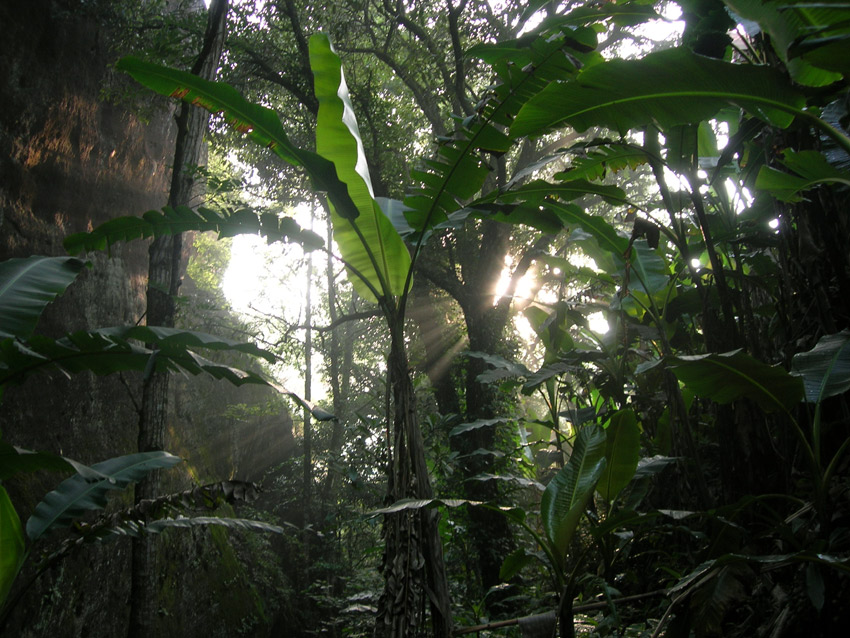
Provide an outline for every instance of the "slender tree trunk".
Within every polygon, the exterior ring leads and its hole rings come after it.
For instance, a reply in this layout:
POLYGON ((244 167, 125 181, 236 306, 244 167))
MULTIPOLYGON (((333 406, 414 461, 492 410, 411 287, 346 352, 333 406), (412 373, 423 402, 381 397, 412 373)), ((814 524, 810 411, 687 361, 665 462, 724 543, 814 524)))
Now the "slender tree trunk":
MULTIPOLYGON (((303 467, 302 542, 304 554, 304 562, 309 571, 310 553, 310 533, 306 527, 313 522, 312 513, 312 486, 313 482, 312 463, 312 427, 310 410, 305 406, 303 410, 303 467)), ((313 352, 312 339, 313 335, 312 326, 312 280, 313 268, 312 253, 307 253, 307 282, 305 296, 305 316, 304 377, 305 381, 304 390, 304 399, 308 402, 312 400, 312 356, 313 352)), ((311 209, 310 231, 313 229, 313 213, 311 209)))
MULTIPOLYGON (((383 638, 403 638, 424 635, 425 602, 430 604, 433 637, 448 638, 452 630, 449 593, 439 529, 439 512, 435 509, 423 508, 416 510, 407 510, 386 516, 384 527, 385 542, 384 571, 385 588, 379 604, 376 635, 383 638)), ((431 499, 433 494, 426 463, 424 445, 416 414, 415 397, 402 334, 403 322, 390 319, 391 345, 388 367, 394 407, 388 494, 391 503, 404 498, 431 499)))
MULTIPOLYGON (((149 253, 149 275, 146 319, 147 325, 174 326, 175 300, 181 280, 182 237, 178 234, 170 237, 158 237, 152 242, 149 253)), ((140 638, 156 635, 156 621, 158 609, 158 584, 155 545, 151 537, 133 540, 132 550, 130 612, 128 634, 129 638, 140 638)), ((209 120, 208 112, 182 105, 177 121, 178 129, 171 186, 168 202, 169 206, 188 205, 193 197, 195 185, 191 172, 185 168, 198 165, 209 120)), ((161 450, 164 446, 165 427, 168 409, 169 374, 153 372, 144 382, 141 414, 139 424, 138 451, 161 450)), ((229 0, 213 0, 209 9, 207 30, 202 50, 192 70, 195 74, 210 80, 214 77, 221 56, 229 0)), ((138 484, 135 494, 136 503, 158 496, 160 479, 155 471, 138 484)))
MULTIPOLYGON (((329 383, 331 387, 333 410, 338 419, 333 421, 331 439, 328 450, 331 455, 339 453, 342 449, 344 434, 343 422, 341 417, 350 386, 350 371, 353 354, 353 341, 350 330, 335 325, 338 318, 333 254, 328 251, 326 263, 326 276, 328 295, 328 316, 330 324, 334 326, 330 331, 328 353, 329 383), (340 343, 340 332, 343 332, 343 343, 340 343)), ((324 520, 327 512, 328 502, 332 495, 336 472, 329 467, 321 491, 321 519, 324 520)), ((326 209, 327 228, 327 246, 332 246, 332 224, 330 211, 326 209)))

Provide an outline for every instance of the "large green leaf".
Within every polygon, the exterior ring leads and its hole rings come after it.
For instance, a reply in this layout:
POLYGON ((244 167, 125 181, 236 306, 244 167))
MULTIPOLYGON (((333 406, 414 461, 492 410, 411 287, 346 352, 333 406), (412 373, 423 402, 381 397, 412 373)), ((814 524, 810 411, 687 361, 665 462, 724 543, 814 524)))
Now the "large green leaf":
POLYGON ((633 169, 647 162, 646 151, 642 148, 625 143, 621 143, 605 140, 598 140, 590 144, 582 144, 572 147, 572 160, 570 166, 564 171, 554 175, 555 179, 567 180, 584 179, 590 180, 601 179, 609 173, 615 173, 627 168, 633 169))
POLYGON ((850 332, 846 329, 839 333, 822 337, 811 350, 794 355, 792 362, 792 372, 802 378, 804 384, 806 401, 816 404, 826 398, 843 393, 850 389, 850 332))
POLYGON ((87 511, 101 509, 106 506, 109 492, 126 488, 131 483, 142 479, 152 470, 171 467, 181 462, 180 458, 163 451, 151 451, 117 457, 91 466, 107 478, 91 481, 77 475, 65 480, 54 490, 46 495, 36 508, 26 525, 27 536, 34 542, 51 529, 67 525, 87 511))
POLYGON ((468 432, 474 430, 486 427, 496 426, 504 423, 508 420, 504 418, 493 418, 491 419, 479 419, 473 422, 463 423, 456 426, 449 432, 449 436, 457 436, 468 432))
POLYGON ((78 462, 62 456, 45 452, 36 452, 20 448, 0 440, 0 480, 5 480, 17 474, 45 470, 58 471, 67 473, 75 471, 84 477, 93 479, 102 478, 101 474, 78 462))
POLYGON ((274 360, 274 356, 253 344, 234 342, 195 331, 144 326, 106 328, 90 332, 76 332, 57 340, 37 335, 26 341, 8 339, 0 340, 0 387, 9 383, 19 383, 35 372, 55 368, 70 374, 89 371, 102 375, 131 370, 143 372, 156 371, 184 371, 195 375, 204 373, 240 386, 247 383, 269 385, 268 381, 259 375, 212 362, 194 352, 190 348, 202 348, 217 351, 229 350, 262 357, 270 361, 274 360), (140 345, 138 340, 155 346, 156 350, 140 345))
POLYGON ((818 2, 794 3, 783 0, 724 0, 725 4, 740 17, 756 22, 769 37, 769 41, 778 55, 786 64, 792 78, 798 83, 811 86, 824 86, 840 80, 841 74, 850 72, 847 37, 850 33, 850 7, 844 2, 818 2))
POLYGON ((25 552, 23 535, 19 517, 5 489, 0 484, 0 607, 5 600, 22 564, 25 552))
POLYGON ((341 62, 325 34, 316 34, 310 38, 309 46, 315 93, 319 103, 316 131, 317 152, 334 163, 340 180, 346 185, 350 198, 356 209, 356 215, 332 206, 333 235, 342 257, 349 267, 350 279, 361 296, 374 299, 374 290, 380 296, 399 295, 403 293, 411 261, 407 248, 389 218, 383 213, 374 196, 363 147, 344 77, 341 62))
POLYGON ((32 334, 45 307, 58 296, 75 280, 85 263, 76 258, 33 256, 25 259, 20 258, 12 259, 0 263, 0 338, 13 337, 27 337, 32 334))
MULTIPOLYGON (((496 80, 476 115, 465 119, 451 138, 441 139, 437 156, 412 174, 419 184, 404 201, 408 209, 405 214, 411 226, 418 231, 426 231, 443 222, 479 192, 491 170, 485 156, 490 153, 502 154, 510 148, 511 141, 506 132, 516 114, 525 102, 542 90, 551 81, 573 76, 577 71, 576 61, 582 54, 576 48, 575 33, 526 37, 509 45, 483 45, 470 51, 470 55, 483 57, 493 63, 492 69, 496 80)), ((581 45, 582 50, 588 49, 589 41, 581 45)), ((587 36, 594 36, 588 29, 587 36)))
POLYGON ((160 211, 152 210, 139 217, 134 216, 113 218, 91 231, 69 235, 63 242, 68 253, 75 254, 92 250, 103 250, 120 241, 175 234, 188 231, 217 232, 221 238, 244 234, 258 234, 265 237, 269 243, 276 241, 288 241, 300 244, 307 250, 321 248, 325 241, 314 232, 302 228, 291 218, 278 216, 268 213, 258 215, 253 210, 245 209, 224 213, 201 207, 196 210, 183 206, 175 208, 165 207, 160 211))
POLYGON ((140 83, 163 95, 181 100, 220 115, 227 124, 259 144, 270 149, 287 162, 297 166, 303 166, 312 180, 315 190, 327 193, 337 210, 346 215, 357 217, 357 210, 348 194, 347 186, 338 179, 333 163, 317 154, 297 147, 292 144, 281 124, 278 115, 272 110, 249 102, 228 84, 207 81, 193 74, 148 63, 133 57, 125 57, 117 63, 117 68, 127 72, 140 83))
POLYGON ((574 205, 548 201, 546 205, 558 214, 566 226, 576 228, 571 235, 571 242, 581 246, 584 251, 596 262, 597 266, 611 275, 628 276, 628 287, 633 290, 639 290, 651 295, 666 287, 670 276, 667 264, 658 251, 650 248, 643 240, 635 241, 629 250, 630 240, 621 234, 601 216, 589 214, 574 205))
POLYGON ((584 512, 587 503, 592 496, 596 485, 603 473, 606 465, 606 434, 599 426, 587 426, 580 431, 575 440, 573 450, 568 462, 546 487, 541 500, 541 517, 544 530, 557 555, 561 558, 566 556, 569 544, 584 512))
POLYGON ((176 528, 191 528, 214 525, 236 530, 248 530, 252 531, 282 534, 285 530, 281 527, 258 520, 212 516, 181 517, 157 519, 148 523, 132 520, 124 521, 98 532, 96 539, 101 542, 110 540, 117 536, 141 537, 145 534, 158 534, 167 529, 176 528))
POLYGON ((581 72, 575 81, 551 83, 521 108, 511 128, 511 136, 539 135, 553 128, 568 125, 581 132, 592 126, 603 126, 624 134, 629 130, 655 124, 663 129, 680 124, 695 123, 712 118, 724 107, 734 104, 770 123, 784 128, 790 125, 796 115, 803 115, 804 99, 779 72, 769 68, 732 64, 700 56, 684 48, 677 48, 652 53, 639 60, 615 60, 595 65, 581 72))
MULTIPOLYGON (((545 32, 564 25, 583 25, 610 21, 614 24, 622 26, 634 26, 654 19, 663 20, 663 17, 656 13, 651 3, 647 3, 642 0, 629 1, 615 3, 610 2, 602 3, 587 3, 578 6, 567 14, 551 16, 542 22, 538 30, 545 32)), ((532 4, 542 5, 546 2, 538 2, 532 4)))
POLYGON ((803 199, 801 192, 822 184, 842 184, 850 187, 850 173, 838 169, 831 165, 823 155, 816 151, 801 151, 797 152, 790 149, 784 152, 782 164, 795 174, 791 174, 766 166, 762 166, 757 177, 755 185, 757 189, 765 190, 771 193, 776 198, 786 202, 797 202, 803 199))
MULTIPOLYGON (((334 416, 261 374, 229 366, 206 359, 193 350, 232 351, 262 358, 270 362, 277 360, 272 354, 252 344, 233 341, 196 331, 150 326, 124 326, 70 334, 58 340, 36 335, 27 341, 8 339, 0 340, 0 389, 7 384, 20 383, 36 372, 58 368, 67 375, 87 371, 102 375, 124 371, 153 372, 184 372, 195 375, 205 374, 237 386, 252 384, 268 386, 293 399, 300 405, 310 410, 314 418, 320 421, 334 420, 334 416)), ((74 466, 77 471, 86 474, 85 466, 74 466)))
POLYGON ((753 399, 765 411, 789 410, 803 399, 803 384, 800 378, 791 375, 780 366, 770 366, 755 359, 741 350, 729 352, 665 358, 679 380, 699 396, 709 398, 719 403, 729 403, 741 398, 753 399))
POLYGON ((606 435, 606 465, 596 489, 606 501, 613 501, 620 492, 634 477, 640 457, 640 430, 635 413, 631 410, 621 410, 613 414, 605 431, 606 435))

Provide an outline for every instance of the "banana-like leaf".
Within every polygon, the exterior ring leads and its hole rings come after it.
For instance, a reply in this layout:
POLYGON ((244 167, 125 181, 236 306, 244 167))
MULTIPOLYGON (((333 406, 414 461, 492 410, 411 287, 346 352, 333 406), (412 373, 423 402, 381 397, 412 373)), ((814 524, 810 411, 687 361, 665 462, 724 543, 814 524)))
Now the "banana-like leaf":
POLYGON ((220 238, 230 237, 240 234, 258 234, 266 238, 269 243, 276 241, 288 241, 300 244, 306 250, 320 249, 325 241, 316 233, 302 228, 291 218, 278 216, 268 213, 258 215, 251 209, 241 209, 226 214, 202 207, 195 210, 182 205, 176 208, 166 207, 160 211, 152 210, 139 217, 134 216, 114 218, 97 227, 93 231, 69 235, 64 241, 64 247, 70 254, 78 254, 85 251, 102 250, 120 241, 127 241, 142 238, 170 235, 188 231, 217 232, 220 238))
POLYGON ((582 429, 576 437, 569 461, 547 486, 541 500, 541 518, 544 530, 557 556, 562 559, 566 556, 570 542, 597 484, 605 469, 606 436, 604 430, 597 426, 587 426, 582 429))
POLYGON ((695 123, 712 118, 724 107, 734 104, 771 124, 784 128, 790 125, 795 115, 806 116, 803 112, 804 99, 778 71, 765 67, 733 64, 697 55, 681 47, 652 53, 639 60, 615 60, 595 65, 582 71, 574 81, 552 83, 522 107, 511 127, 511 137, 540 135, 553 128, 569 125, 579 132, 593 126, 603 126, 624 134, 629 130, 654 124, 663 129, 682 124, 695 123))
POLYGON ((375 296, 402 295, 411 262, 410 255, 401 237, 375 200, 362 143, 344 77, 341 62, 325 34, 316 34, 310 38, 309 46, 311 67, 314 75, 314 90, 319 103, 316 131, 317 152, 334 163, 340 180, 347 186, 349 196, 356 210, 349 211, 332 206, 333 235, 343 259, 349 267, 350 280, 361 296, 375 300, 375 296))
POLYGON ((356 217, 358 212, 348 193, 346 185, 339 180, 333 163, 317 154, 297 147, 292 144, 281 124, 278 115, 272 110, 249 102, 233 88, 223 83, 207 81, 193 74, 151 64, 134 57, 124 57, 115 67, 127 72, 140 83, 165 96, 172 97, 221 115, 226 123, 259 144, 270 149, 283 159, 291 164, 304 167, 311 179, 315 190, 326 193, 339 213, 356 217))
POLYGON ((523 568, 534 561, 538 557, 523 548, 519 548, 507 556, 504 560, 500 569, 499 576, 505 583, 514 578, 523 568))
POLYGON ((390 506, 370 511, 368 517, 374 517, 380 515, 393 514, 405 511, 413 511, 425 508, 430 508, 439 506, 454 507, 458 507, 464 505, 481 506, 486 504, 484 502, 461 499, 439 499, 435 498, 425 499, 418 499, 409 498, 405 499, 401 499, 390 506))
POLYGON ((756 22, 769 37, 769 41, 778 55, 785 63, 793 79, 800 84, 811 86, 824 86, 840 80, 841 74, 850 72, 846 37, 850 32, 850 11, 845 3, 794 3, 771 0, 724 0, 725 4, 738 16, 756 22))
POLYGON ((554 210, 563 219, 565 226, 578 227, 572 234, 571 241, 580 245, 587 254, 594 259, 598 267, 612 275, 626 276, 628 263, 628 288, 634 290, 639 290, 651 295, 665 288, 669 281, 669 269, 664 259, 643 240, 634 242, 626 258, 629 247, 629 239, 619 234, 603 217, 590 215, 575 205, 549 201, 546 205, 554 210))
POLYGON ((310 401, 306 400, 296 393, 289 390, 283 386, 272 381, 267 381, 268 384, 282 394, 288 396, 303 408, 308 409, 314 419, 321 422, 332 421, 338 419, 335 415, 320 408, 310 401))
POLYGON ((609 502, 613 501, 622 490, 634 477, 640 457, 640 430, 635 413, 631 410, 620 410, 612 415, 606 430, 606 467, 597 485, 597 490, 604 499, 609 502))
POLYGON ((521 476, 506 474, 480 473, 465 480, 469 481, 478 481, 482 482, 491 481, 496 481, 522 488, 534 488, 542 492, 545 488, 542 484, 535 480, 521 476))
POLYGON ((850 331, 846 329, 839 333, 822 337, 811 350, 794 355, 792 362, 792 372, 802 378, 804 384, 806 402, 818 403, 824 399, 850 390, 850 331))
POLYGON ((0 440, 0 480, 5 480, 17 474, 42 470, 48 470, 64 472, 70 472, 75 471, 85 478, 90 479, 104 478, 103 475, 87 466, 72 459, 51 453, 31 451, 14 446, 0 440))
MULTIPOLYGON (((645 4, 640 0, 632 2, 628 1, 615 3, 588 3, 580 6, 566 14, 560 15, 554 15, 544 20, 535 31, 547 32, 561 26, 570 25, 587 25, 595 23, 604 23, 610 20, 613 24, 624 26, 634 26, 654 19, 663 20, 663 17, 656 13, 651 4, 645 4)), ((522 15, 530 17, 533 11, 529 12, 534 5, 539 7, 546 3, 540 0, 531 3, 522 15)))
POLYGON ((19 571, 25 555, 24 541, 20 519, 5 489, 0 484, 0 607, 3 604, 19 571))
POLYGON ((740 350, 730 352, 665 358, 666 362, 680 381, 697 395, 711 399, 719 403, 729 403, 741 398, 753 399, 764 411, 789 410, 802 400, 804 393, 803 383, 801 379, 790 374, 780 366, 771 366, 761 362, 740 350))
POLYGON ((473 422, 463 423, 456 426, 450 431, 449 436, 456 436, 467 432, 485 427, 495 426, 505 423, 507 419, 501 418, 494 418, 490 419, 479 419, 473 422))
POLYGON ((7 384, 20 383, 36 372, 57 368, 67 374, 89 371, 102 376, 122 371, 154 372, 185 372, 195 375, 207 374, 218 380, 225 380, 236 386, 248 384, 266 385, 291 398, 310 411, 314 418, 320 421, 334 420, 334 416, 293 392, 260 374, 213 362, 193 351, 197 348, 216 351, 234 351, 262 358, 273 363, 275 356, 251 343, 236 342, 196 331, 150 326, 127 326, 102 329, 90 332, 76 332, 58 340, 36 335, 26 342, 10 339, 0 340, 0 389, 7 384), (139 341, 155 348, 143 346, 139 341))
POLYGON ((268 385, 268 381, 259 375, 212 362, 194 352, 190 348, 202 348, 219 351, 232 350, 273 360, 273 356, 252 344, 233 342, 199 332, 178 329, 143 326, 131 326, 99 329, 91 332, 76 332, 57 340, 37 335, 26 341, 6 339, 0 342, 0 386, 21 382, 32 374, 41 370, 56 368, 70 374, 87 371, 102 375, 131 370, 148 373, 153 370, 162 371, 185 371, 195 375, 203 373, 241 385, 248 383, 268 385), (139 344, 137 339, 157 347, 153 350, 139 344))
MULTIPOLYGON (((512 142, 507 133, 513 118, 527 101, 543 89, 550 81, 570 77, 577 72, 576 60, 583 55, 574 46, 576 40, 569 35, 551 36, 547 34, 518 42, 516 46, 494 50, 486 46, 473 49, 469 54, 494 61, 492 69, 497 78, 489 96, 481 105, 476 115, 463 121, 453 137, 441 140, 437 156, 412 174, 419 184, 404 201, 408 209, 405 214, 410 225, 418 231, 426 231, 446 221, 449 215, 460 209, 478 193, 491 170, 484 157, 489 153, 501 154, 509 150, 512 142)), ((587 36, 594 38, 582 44, 584 50, 595 45, 595 37, 588 29, 587 36)))
POLYGON ((585 144, 575 146, 571 149, 574 154, 569 168, 554 175, 554 179, 567 180, 574 180, 579 179, 594 180, 604 178, 609 172, 614 173, 629 168, 633 169, 647 162, 646 151, 640 148, 624 143, 619 143, 602 140, 589 145, 585 144))
POLYGON ((839 170, 830 164, 822 154, 816 151, 804 151, 796 152, 789 149, 784 154, 783 165, 795 174, 791 174, 766 166, 762 166, 757 177, 755 185, 757 189, 768 191, 779 200, 787 202, 797 202, 804 198, 800 193, 822 184, 842 184, 850 187, 850 173, 839 170))
POLYGON ((588 196, 600 197, 605 201, 614 205, 632 205, 620 187, 590 182, 584 179, 575 179, 558 183, 536 180, 523 186, 510 190, 494 192, 472 202, 465 208, 447 217, 453 226, 458 226, 457 221, 465 221, 468 217, 489 218, 501 222, 529 226, 550 234, 556 234, 564 228, 566 220, 556 211, 546 205, 555 196, 564 201, 569 201, 588 196))
POLYGON ((102 531, 96 539, 100 541, 107 541, 117 536, 141 537, 145 534, 158 534, 169 528, 190 528, 214 525, 236 530, 246 530, 280 534, 284 534, 284 529, 279 526, 256 520, 239 518, 232 518, 211 516, 203 517, 181 517, 159 519, 146 523, 139 521, 125 521, 102 531))
POLYGON ((107 496, 110 491, 123 489, 131 483, 142 479, 152 470, 171 467, 181 462, 180 458, 163 451, 152 451, 118 457, 93 465, 92 468, 107 477, 92 481, 77 475, 65 480, 57 489, 51 492, 39 503, 26 525, 27 535, 33 543, 51 529, 67 525, 87 511, 101 509, 107 505, 107 496))
POLYGON ((86 263, 71 257, 54 257, 32 256, 28 258, 15 258, 0 263, 0 338, 19 337, 26 338, 32 334, 45 307, 63 292, 75 279, 86 263))

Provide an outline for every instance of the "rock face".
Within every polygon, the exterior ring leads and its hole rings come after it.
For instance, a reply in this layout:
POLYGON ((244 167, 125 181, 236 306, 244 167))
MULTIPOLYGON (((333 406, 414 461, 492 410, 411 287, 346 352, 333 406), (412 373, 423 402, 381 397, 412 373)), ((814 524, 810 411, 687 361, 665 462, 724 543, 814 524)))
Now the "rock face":
MULTIPOLYGON (((65 235, 89 229, 113 217, 138 214, 166 203, 174 136, 173 106, 150 97, 148 122, 144 122, 126 108, 101 101, 98 95, 112 72, 108 33, 73 0, 2 0, 0 8, 0 260, 37 254, 62 255, 65 235)), ((69 379, 57 373, 37 377, 7 391, 0 406, 0 426, 4 440, 26 448, 57 452, 88 464, 136 451, 140 379, 133 374, 98 378, 84 373, 69 379)), ((246 551, 233 549, 227 533, 200 531, 170 534, 163 544, 162 635, 230 636, 250 625, 253 635, 264 635, 263 627, 280 603, 265 601, 248 574, 275 566, 245 568, 246 551)), ((175 487, 187 488, 192 480, 261 479, 262 470, 279 465, 292 445, 291 421, 285 412, 239 421, 229 405, 267 403, 271 397, 260 388, 240 392, 218 384, 181 381, 175 385, 171 449, 188 460, 172 481, 175 487)), ((14 608, 3 634, 23 637, 120 636, 127 632, 130 542, 120 541, 86 548, 43 574, 14 608)), ((80 329, 143 322, 147 259, 147 242, 134 242, 113 248, 110 255, 89 255, 92 265, 45 313, 38 331, 53 336, 80 329)), ((46 493, 65 477, 49 473, 6 484, 23 522, 46 493)), ((281 585, 265 575, 272 589, 281 585)), ((268 541, 252 539, 254 546, 268 541)))
MULTIPOLYGON (((98 97, 109 69, 107 41, 97 25, 68 13, 67 7, 47 1, 7 0, 0 7, 3 36, 0 43, 0 259, 38 254, 63 255, 62 241, 67 234, 85 230, 116 216, 135 214, 164 205, 169 176, 169 150, 173 142, 172 117, 163 103, 147 126, 127 110, 101 102, 98 97)), ((35 409, 53 415, 53 426, 47 432, 34 429, 16 433, 19 444, 51 449, 60 438, 66 455, 78 454, 87 461, 134 449, 136 416, 126 390, 117 378, 103 381, 80 377, 72 381, 53 379, 58 385, 45 397, 42 386, 11 393, 7 401, 22 393, 23 410, 35 409), (102 428, 110 432, 107 438, 89 430, 102 428), (110 421, 97 421, 106 414, 110 421)), ((138 242, 113 249, 112 256, 92 255, 93 266, 44 315, 39 329, 53 335, 79 329, 136 323, 144 313, 144 288, 147 266, 146 245, 138 242)), ((15 411, 6 402, 4 422, 15 411)), ((4 429, 8 437, 13 429, 7 423, 4 429)))

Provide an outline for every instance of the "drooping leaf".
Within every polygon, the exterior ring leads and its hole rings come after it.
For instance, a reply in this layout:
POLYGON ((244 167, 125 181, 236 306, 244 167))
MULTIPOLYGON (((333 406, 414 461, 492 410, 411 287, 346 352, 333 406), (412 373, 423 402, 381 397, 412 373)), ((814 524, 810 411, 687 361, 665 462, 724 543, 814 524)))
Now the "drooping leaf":
MULTIPOLYGON (((512 376, 524 376, 531 373, 523 364, 507 360, 503 357, 487 353, 474 351, 469 351, 465 353, 468 356, 478 358, 493 366, 497 370, 502 370, 512 376)), ((482 373, 477 380, 482 381, 481 377, 488 373, 482 373)))
POLYGON ((817 403, 826 398, 843 393, 850 389, 850 330, 846 329, 839 333, 822 337, 811 350, 794 355, 792 362, 792 372, 802 378, 805 389, 805 400, 811 403, 817 403))
POLYGON ((654 20, 663 20, 662 16, 655 11, 651 3, 645 3, 640 0, 634 1, 624 1, 626 2, 596 4, 592 3, 578 5, 574 10, 562 15, 555 15, 543 21, 538 29, 543 32, 548 32, 564 25, 587 25, 611 22, 616 25, 627 26, 632 26, 654 20))
POLYGON ((0 384, 19 383, 34 373, 45 369, 58 369, 69 374, 88 371, 101 375, 130 370, 147 372, 153 369, 159 371, 185 371, 195 375, 204 373, 237 385, 248 383, 268 385, 268 381, 258 374, 215 363, 194 352, 190 348, 204 348, 218 351, 233 350, 273 360, 271 355, 252 344, 234 342, 194 331, 146 326, 111 327, 89 332, 76 332, 57 340, 36 335, 26 342, 8 339, 0 341, 0 384), (157 347, 155 351, 142 345, 136 341, 141 340, 157 347))
POLYGON ((652 476, 663 470, 668 466, 678 460, 677 457, 672 457, 660 455, 654 455, 656 456, 641 458, 638 463, 635 472, 635 478, 644 478, 652 476))
POLYGON ((796 115, 803 115, 804 99, 779 72, 769 68, 733 64, 697 55, 684 48, 676 48, 651 53, 639 60, 615 60, 592 66, 582 71, 575 81, 552 83, 522 107, 511 127, 511 136, 540 135, 553 128, 568 125, 581 132, 592 126, 603 126, 624 134, 630 130, 654 124, 663 129, 681 124, 694 123, 709 119, 728 104, 735 104, 769 123, 783 128, 789 126, 796 115))
POLYGON ((32 334, 45 307, 65 290, 75 279, 86 263, 75 258, 34 256, 27 258, 16 258, 0 262, 0 339, 12 337, 28 337, 32 334))
POLYGON ((596 488, 600 495, 607 501, 613 501, 622 490, 634 477, 640 457, 640 430, 635 413, 631 410, 620 410, 612 415, 605 431, 606 437, 606 447, 605 451, 606 465, 596 488))
POLYGON ((75 471, 85 478, 91 479, 102 478, 101 474, 81 463, 59 455, 45 452, 35 452, 10 445, 4 441, 0 441, 0 480, 5 480, 17 474, 45 470, 68 472, 75 471))
POLYGON ((507 582, 514 578, 526 566, 534 561, 536 557, 523 548, 519 548, 507 556, 504 560, 500 569, 499 576, 502 581, 507 582))
POLYGON ((730 352, 666 358, 667 362, 678 379, 699 396, 709 398, 719 403, 729 403, 741 398, 753 399, 764 411, 789 410, 803 398, 803 384, 801 378, 792 376, 780 366, 770 366, 757 360, 740 350, 730 352))
POLYGON ((3 604, 22 565, 25 553, 24 541, 20 519, 4 487, 0 484, 0 607, 3 604))
POLYGON ((335 415, 319 407, 314 403, 305 399, 298 394, 270 380, 268 384, 282 394, 291 398, 300 406, 310 411, 312 417, 319 422, 325 422, 337 420, 335 415))
POLYGON ((456 436, 477 429, 498 425, 503 423, 507 420, 503 418, 494 418, 492 419, 479 419, 473 422, 463 423, 456 426, 449 432, 449 436, 456 436))
POLYGON ((429 161, 413 174, 419 184, 405 200, 407 220, 416 231, 424 232, 446 221, 449 215, 459 210, 479 192, 491 169, 485 157, 489 153, 503 153, 510 149, 511 141, 506 133, 515 115, 524 103, 553 80, 570 76, 576 72, 576 58, 580 53, 571 47, 569 36, 562 33, 556 36, 532 36, 508 50, 503 47, 494 57, 486 47, 474 50, 492 60, 496 80, 488 97, 474 116, 464 121, 453 137, 443 141, 434 160, 429 161))
POLYGON ((311 179, 315 190, 326 193, 337 210, 356 217, 357 212, 344 183, 340 181, 332 162, 316 153, 299 148, 292 144, 282 126, 278 115, 272 110, 249 102, 233 88, 223 83, 207 81, 193 74, 148 63, 129 55, 119 61, 115 68, 127 72, 138 82, 159 93, 205 109, 215 114, 221 114, 227 124, 259 144, 270 149, 280 157, 292 165, 304 167, 311 179))
POLYGON ((572 147, 572 159, 570 167, 564 171, 555 174, 553 178, 563 180, 574 180, 578 179, 593 180, 603 178, 609 173, 615 173, 628 168, 634 169, 641 165, 646 163, 646 151, 642 148, 623 143, 619 143, 606 140, 600 140, 590 144, 583 144, 572 147))
POLYGON ((784 61, 793 79, 800 84, 811 86, 824 86, 840 80, 842 72, 850 72, 850 65, 847 61, 846 37, 850 34, 850 13, 845 3, 793 3, 770 0, 724 0, 725 4, 737 15, 758 24, 762 31, 769 35, 769 40, 778 56, 784 61))
POLYGON ((184 372, 195 375, 206 374, 218 380, 225 380, 236 386, 248 384, 268 386, 293 399, 301 406, 309 409, 314 418, 320 421, 334 420, 335 416, 261 374, 214 362, 197 353, 194 349, 238 352, 261 358, 271 362, 275 361, 274 355, 252 343, 237 342, 197 331, 151 326, 124 326, 101 329, 89 332, 76 332, 57 340, 35 335, 25 343, 19 340, 0 340, 0 388, 7 384, 20 383, 36 372, 54 369, 70 374, 87 371, 102 375, 124 371, 153 372, 184 372))
POLYGON ((587 426, 580 431, 575 440, 572 453, 568 462, 546 487, 541 502, 541 520, 547 536, 558 556, 562 558, 566 555, 569 544, 599 479, 604 471, 606 463, 605 455, 606 439, 604 430, 597 426, 587 426))
POLYGON ((67 525, 87 511, 101 509, 106 506, 108 492, 123 489, 131 483, 142 479, 152 470, 172 467, 183 460, 164 451, 152 451, 118 457, 92 465, 92 468, 108 477, 96 480, 88 480, 79 475, 72 476, 64 481, 54 490, 46 495, 36 508, 26 525, 27 535, 33 543, 51 529, 67 525))
POLYGON ((480 473, 465 480, 469 481, 478 481, 482 482, 491 481, 495 481, 507 484, 512 484, 521 488, 534 488, 542 492, 544 490, 544 486, 536 480, 521 476, 506 474, 480 473))
POLYGON ((814 563, 810 563, 806 565, 806 589, 808 597, 817 611, 821 612, 825 602, 825 585, 820 567, 814 563))
POLYGON ((629 264, 629 289, 644 292, 651 296, 666 289, 670 281, 670 269, 664 258, 659 254, 659 250, 650 248, 646 240, 634 241, 628 260, 629 264))
POLYGON ((318 249, 324 246, 324 240, 314 232, 302 228, 291 218, 277 216, 269 213, 259 214, 248 208, 225 213, 201 207, 196 210, 183 206, 149 211, 140 217, 133 216, 114 218, 102 224, 90 232, 71 234, 64 241, 64 247, 70 254, 78 254, 85 251, 103 250, 118 242, 151 237, 166 236, 188 231, 217 232, 220 238, 231 237, 241 234, 258 234, 266 238, 269 243, 276 241, 287 241, 300 244, 306 250, 318 249))
POLYGON ((523 386, 522 390, 523 394, 530 395, 539 387, 548 381, 561 375, 570 370, 576 367, 569 363, 557 361, 544 366, 534 373, 529 376, 527 381, 523 386))
POLYGON ((341 210, 332 205, 333 233, 342 257, 360 275, 349 277, 361 296, 374 299, 373 289, 381 295, 402 295, 410 266, 410 255, 401 237, 375 200, 362 143, 344 77, 341 62, 325 34, 316 34, 310 38, 310 60, 314 78, 315 93, 319 103, 316 131, 317 152, 334 163, 340 180, 345 184, 356 211, 341 210), (359 278, 364 277, 370 286, 359 278))
POLYGON ((700 634, 706 636, 722 634, 722 625, 727 612, 734 606, 747 599, 752 594, 750 585, 754 576, 752 571, 747 565, 740 563, 731 563, 718 568, 709 576, 701 580, 690 600, 691 605, 692 621, 696 627, 700 627, 700 634))
POLYGON ((783 155, 782 164, 794 173, 787 173, 768 166, 762 166, 757 177, 755 184, 756 188, 767 191, 779 200, 787 202, 796 202, 804 199, 800 192, 808 190, 822 184, 842 184, 850 187, 850 173, 838 169, 832 166, 822 154, 816 151, 802 151, 796 152, 789 149, 783 155))
POLYGON ((412 234, 414 230, 409 224, 405 216, 405 212, 407 209, 402 201, 383 197, 375 197, 376 200, 384 214, 389 218, 397 232, 404 238, 412 234))
POLYGON ((439 506, 454 507, 458 507, 462 505, 471 505, 476 506, 483 505, 483 502, 464 499, 416 499, 408 498, 406 499, 401 499, 389 506, 371 511, 368 516, 372 517, 380 515, 393 514, 406 511, 439 506))
POLYGON ((284 528, 263 521, 248 519, 211 516, 186 517, 181 516, 174 518, 164 518, 145 523, 141 521, 124 521, 104 530, 97 537, 97 541, 106 541, 118 536, 140 537, 145 534, 158 534, 167 529, 176 528, 191 528, 214 525, 229 528, 227 529, 283 534, 284 528))

